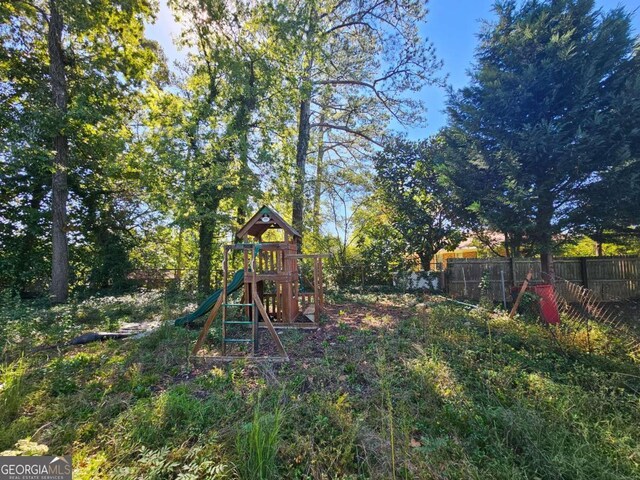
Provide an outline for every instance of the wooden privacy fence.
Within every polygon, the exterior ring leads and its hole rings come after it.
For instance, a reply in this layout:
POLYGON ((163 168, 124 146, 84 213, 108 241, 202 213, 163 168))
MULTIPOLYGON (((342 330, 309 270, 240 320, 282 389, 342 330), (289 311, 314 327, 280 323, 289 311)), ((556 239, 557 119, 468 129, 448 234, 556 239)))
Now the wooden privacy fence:
MULTIPOLYGON (((591 290, 599 301, 609 302, 640 298, 640 257, 566 257, 553 259, 556 275, 564 280, 581 285, 591 290)), ((536 258, 485 258, 483 259, 449 259, 445 276, 445 289, 449 296, 479 300, 480 296, 479 284, 482 278, 483 272, 488 271, 490 288, 489 292, 494 302, 502 302, 503 284, 508 301, 510 301, 510 288, 523 282, 529 270, 533 270, 533 281, 542 282, 540 260, 536 258)), ((560 284, 557 288, 563 288, 560 284)))

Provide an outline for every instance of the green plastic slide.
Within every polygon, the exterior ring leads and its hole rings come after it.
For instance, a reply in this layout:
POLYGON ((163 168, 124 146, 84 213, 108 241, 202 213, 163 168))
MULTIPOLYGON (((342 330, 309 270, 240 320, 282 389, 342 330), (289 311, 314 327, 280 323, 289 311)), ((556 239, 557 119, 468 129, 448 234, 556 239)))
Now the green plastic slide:
MULTIPOLYGON (((213 307, 222 293, 222 288, 215 291, 193 312, 175 320, 174 325, 177 326, 182 326, 192 322, 209 312, 213 307)), ((230 294, 242 287, 244 279, 244 270, 238 270, 233 276, 233 277, 227 286, 227 294, 230 294)))

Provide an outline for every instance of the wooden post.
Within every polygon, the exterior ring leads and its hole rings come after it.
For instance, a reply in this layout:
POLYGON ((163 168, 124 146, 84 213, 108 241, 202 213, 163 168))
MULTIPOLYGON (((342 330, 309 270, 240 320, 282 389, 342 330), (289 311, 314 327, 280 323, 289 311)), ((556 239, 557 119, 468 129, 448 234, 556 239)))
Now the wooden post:
POLYGON ((510 272, 511 284, 512 286, 516 286, 517 284, 516 272, 515 261, 514 257, 509 257, 510 272))
MULTIPOLYGON (((244 284, 243 299, 243 303, 247 304, 251 302, 251 293, 249 285, 250 279, 248 275, 249 267, 248 251, 247 248, 243 248, 243 254, 244 284)), ((250 319, 250 307, 244 307, 246 317, 250 319)), ((255 269, 255 258, 253 258, 252 264, 255 269)))
POLYGON ((276 305, 277 313, 276 317, 278 321, 283 322, 283 306, 284 302, 283 297, 283 286, 281 282, 276 283, 276 305))
POLYGON ((286 277, 283 283, 283 299, 282 310, 283 322, 288 323, 290 322, 290 318, 291 296, 292 296, 291 287, 289 263, 289 259, 286 256, 286 252, 284 251, 282 252, 283 260, 283 273, 286 277))
POLYGON ((321 311, 323 308, 324 310, 324 293, 323 272, 323 267, 322 258, 319 258, 319 278, 318 283, 319 293, 319 297, 318 297, 321 311))
MULTIPOLYGON (((258 313, 256 304, 254 299, 251 309, 252 315, 252 330, 253 346, 252 351, 253 355, 257 354, 259 347, 259 332, 258 317, 257 313, 258 313)), ((253 285, 256 285, 254 281, 253 285)), ((258 298, 257 296, 253 298, 258 298)))
MULTIPOLYGON (((252 247, 252 256, 251 291, 251 302, 253 305, 250 309, 252 320, 252 355, 256 355, 258 348, 258 337, 259 333, 256 300, 259 298, 256 277, 256 268, 257 261, 256 257, 260 252, 256 253, 256 249, 252 247)), ((247 273, 245 269, 245 276, 247 273)))
POLYGON ((200 333, 196 343, 192 351, 192 355, 195 355, 200 350, 208 332, 219 310, 222 303, 222 295, 220 295, 209 315, 200 333))
POLYGON ((445 267, 442 272, 442 285, 443 285, 442 289, 445 294, 449 295, 450 293, 450 284, 449 279, 450 281, 450 276, 451 268, 448 262, 447 262, 445 267))
POLYGON ((222 292, 221 296, 222 300, 222 355, 224 356, 226 353, 226 324, 225 326, 226 318, 227 289, 228 265, 228 248, 229 247, 225 246, 223 254, 223 273, 222 292))
POLYGON ((529 270, 525 280, 519 292, 515 302, 509 315, 509 318, 513 318, 515 314, 529 283, 533 276, 532 270, 529 270))
MULTIPOLYGON (((300 282, 298 267, 298 258, 289 258, 290 266, 290 282, 292 290, 292 297, 291 304, 292 310, 290 320, 292 323, 299 314, 299 295, 300 287, 299 280, 300 282)), ((292 243, 292 247, 290 249, 290 253, 295 253, 297 250, 296 244, 292 243)))
POLYGON ((318 283, 319 273, 318 264, 319 260, 316 256, 313 260, 314 260, 313 284, 314 298, 314 322, 318 322, 320 310, 319 309, 319 288, 318 283))
POLYGON ((588 269, 587 266, 587 258, 585 257, 581 257, 580 260, 581 279, 583 284, 584 288, 589 289, 588 269))
POLYGON ((504 270, 502 269, 500 270, 501 282, 501 290, 503 302, 503 306, 506 311, 507 306, 506 295, 506 290, 504 274, 504 270))

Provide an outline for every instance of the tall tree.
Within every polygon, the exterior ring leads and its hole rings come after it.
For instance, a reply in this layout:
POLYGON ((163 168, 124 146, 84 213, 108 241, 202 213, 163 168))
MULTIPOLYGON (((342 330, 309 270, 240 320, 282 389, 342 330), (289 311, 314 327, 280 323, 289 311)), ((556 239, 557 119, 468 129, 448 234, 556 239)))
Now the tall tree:
MULTIPOLYGON (((1 9, 7 21, 0 30, 1 45, 3 96, 7 101, 7 114, 15 120, 25 120, 35 128, 21 132, 21 122, 7 128, 8 144, 4 145, 9 175, 14 178, 21 173, 18 166, 25 153, 37 151, 38 169, 41 173, 42 151, 50 152, 48 169, 52 178, 44 190, 39 186, 42 178, 39 173, 26 179, 24 184, 30 184, 32 206, 43 209, 50 197, 51 298, 52 302, 63 302, 67 299, 70 277, 69 232, 80 224, 68 214, 70 208, 81 208, 82 194, 87 184, 96 185, 105 165, 120 164, 116 159, 125 147, 121 140, 131 114, 129 99, 134 98, 145 80, 148 69, 155 62, 155 55, 143 35, 143 20, 152 16, 151 4, 145 0, 126 0, 96 3, 90 10, 80 3, 66 0, 22 0, 15 2, 2 2, 1 9), (49 102, 43 102, 42 91, 47 91, 49 102), (76 197, 73 202, 68 202, 70 191, 76 197)), ((15 204, 10 203, 1 208, 11 210, 15 204)))
POLYGON ((227 143, 225 135, 220 133, 226 124, 211 96, 212 86, 207 72, 198 65, 183 72, 184 77, 173 81, 170 89, 154 91, 151 102, 156 105, 147 112, 143 121, 145 128, 140 141, 143 148, 145 182, 148 186, 149 203, 164 214, 177 228, 194 228, 198 233, 198 291, 206 294, 210 289, 214 237, 220 232, 220 220, 226 217, 220 206, 225 199, 233 198, 240 170, 237 159, 227 143))
MULTIPOLYGON (((481 32, 471 84, 451 97, 449 108, 452 129, 464 137, 469 146, 462 167, 494 187, 492 192, 480 189, 472 200, 478 211, 484 214, 492 228, 503 231, 515 214, 523 234, 533 242, 541 256, 543 272, 553 279, 552 252, 557 235, 570 233, 585 222, 584 213, 579 207, 579 194, 585 186, 622 162, 637 155, 634 139, 638 130, 626 119, 637 117, 640 109, 636 90, 629 84, 637 84, 639 73, 628 14, 621 7, 606 13, 595 9, 593 0, 526 1, 521 4, 511 0, 495 4, 498 20, 481 32), (504 215, 488 215, 496 197, 507 199, 504 215)), ((624 194, 618 191, 613 196, 624 194)))
POLYGON ((64 26, 62 14, 56 0, 49 0, 49 9, 47 43, 49 60, 49 71, 53 104, 55 108, 55 121, 59 126, 54 133, 53 144, 54 151, 51 206, 52 216, 52 271, 50 293, 52 302, 57 303, 67 301, 69 283, 69 259, 67 233, 68 171, 69 163, 69 146, 64 127, 65 117, 67 113, 69 95, 66 76, 63 43, 63 34, 64 26))
POLYGON ((399 138, 395 138, 387 143, 384 149, 375 156, 377 175, 376 180, 379 186, 383 201, 389 210, 388 215, 393 226, 404 238, 410 253, 418 254, 423 271, 430 270, 430 263, 435 253, 444 248, 456 246, 463 238, 461 232, 453 223, 451 214, 450 195, 443 173, 443 157, 440 151, 442 142, 439 138, 415 143, 399 138))
POLYGON ((444 160, 445 175, 450 189, 450 200, 457 225, 473 233, 475 237, 496 253, 503 246, 507 256, 516 257, 530 251, 530 242, 526 234, 531 227, 528 211, 533 207, 528 199, 528 192, 502 175, 503 169, 510 164, 505 155, 505 162, 486 163, 482 154, 464 133, 454 128, 445 128, 439 134, 442 141, 441 150, 444 160), (496 243, 495 237, 492 233, 497 231, 505 235, 502 246, 496 243))
POLYGON ((298 19, 297 29, 288 35, 298 55, 297 61, 292 63, 298 70, 294 73, 298 78, 298 111, 294 183, 292 205, 293 226, 304 233, 307 158, 314 131, 340 132, 342 146, 363 140, 371 144, 379 144, 390 118, 400 123, 419 123, 421 104, 407 95, 434 81, 434 75, 440 65, 436 59, 432 45, 419 34, 419 26, 426 16, 425 2, 406 0, 316 2, 310 0, 302 3, 294 2, 290 6, 293 17, 298 19))
POLYGON ((191 124, 188 134, 188 152, 201 173, 200 178, 193 183, 193 202, 199 217, 199 250, 198 285, 201 292, 210 290, 212 243, 220 219, 229 214, 220 207, 229 208, 229 203, 236 209, 236 221, 243 222, 249 200, 258 195, 258 177, 254 167, 264 161, 262 146, 269 143, 264 139, 272 134, 264 128, 266 123, 259 114, 275 104, 271 87, 274 80, 268 60, 269 38, 265 32, 261 14, 262 5, 240 0, 223 4, 214 0, 171 2, 179 19, 186 19, 194 27, 185 33, 180 41, 198 53, 189 58, 193 66, 192 80, 183 92, 189 95, 187 105, 192 114, 184 119, 191 124))

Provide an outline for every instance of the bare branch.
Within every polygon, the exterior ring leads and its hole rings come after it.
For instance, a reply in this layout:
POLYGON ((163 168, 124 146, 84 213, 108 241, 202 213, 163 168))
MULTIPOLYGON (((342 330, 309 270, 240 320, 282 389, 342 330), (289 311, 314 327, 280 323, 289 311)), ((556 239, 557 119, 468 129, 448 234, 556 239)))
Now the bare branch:
POLYGON ((330 124, 331 123, 316 123, 311 125, 312 128, 319 127, 335 130, 339 130, 347 132, 358 136, 363 138, 376 145, 382 147, 382 144, 368 135, 360 131, 350 128, 346 126, 330 124))

